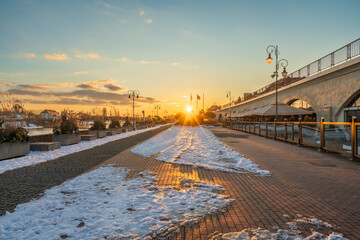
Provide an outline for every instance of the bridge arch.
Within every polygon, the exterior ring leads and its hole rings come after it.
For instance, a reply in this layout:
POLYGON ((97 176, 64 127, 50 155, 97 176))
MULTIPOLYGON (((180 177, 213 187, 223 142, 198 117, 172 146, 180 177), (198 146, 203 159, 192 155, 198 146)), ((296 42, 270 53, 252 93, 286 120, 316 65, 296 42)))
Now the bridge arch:
POLYGON ((360 89, 358 89, 350 95, 350 97, 344 102, 336 113, 335 116, 337 119, 342 119, 343 117, 343 121, 351 121, 352 116, 356 116, 358 122, 360 119, 360 89))

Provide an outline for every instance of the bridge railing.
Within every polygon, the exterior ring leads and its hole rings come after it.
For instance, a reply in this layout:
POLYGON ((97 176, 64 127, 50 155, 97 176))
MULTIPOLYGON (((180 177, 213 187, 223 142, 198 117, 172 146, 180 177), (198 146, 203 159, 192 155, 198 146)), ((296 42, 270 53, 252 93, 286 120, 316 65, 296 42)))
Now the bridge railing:
POLYGON ((325 122, 323 119, 319 122, 268 122, 246 121, 226 121, 223 126, 232 129, 270 138, 281 140, 285 142, 294 143, 305 146, 313 147, 332 152, 335 152, 351 156, 354 158, 360 158, 360 123, 355 122, 355 118, 353 118, 352 122, 325 122))
MULTIPOLYGON (((355 58, 360 56, 360 38, 342 47, 319 59, 289 74, 287 78, 278 80, 278 89, 291 84, 307 77, 314 75, 338 65, 355 58)), ((275 82, 273 82, 255 91, 249 95, 240 99, 240 101, 233 102, 236 104, 249 100, 258 96, 266 93, 275 90, 275 82)), ((229 107, 224 105, 223 108, 229 107)))
POLYGON ((317 60, 298 70, 290 74, 290 78, 297 77, 308 77, 326 70, 350 60, 359 56, 360 56, 360 38, 344 46, 325 56, 317 60))

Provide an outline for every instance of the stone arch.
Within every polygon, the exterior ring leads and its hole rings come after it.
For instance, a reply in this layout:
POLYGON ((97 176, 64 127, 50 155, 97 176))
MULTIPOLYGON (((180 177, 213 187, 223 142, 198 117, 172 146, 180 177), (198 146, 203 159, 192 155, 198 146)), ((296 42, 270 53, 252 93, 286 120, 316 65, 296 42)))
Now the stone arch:
POLYGON ((315 111, 314 104, 312 104, 312 100, 309 97, 305 96, 297 96, 293 97, 290 98, 286 99, 285 99, 284 103, 288 104, 286 105, 291 105, 297 101, 301 101, 299 100, 306 102, 310 107, 312 111, 315 111))
POLYGON ((342 112, 343 112, 344 108, 349 107, 354 104, 354 103, 360 96, 360 89, 357 90, 346 99, 344 103, 343 103, 335 114, 335 116, 337 119, 342 112))
POLYGON ((218 122, 223 122, 223 117, 221 113, 220 113, 218 118, 218 122))

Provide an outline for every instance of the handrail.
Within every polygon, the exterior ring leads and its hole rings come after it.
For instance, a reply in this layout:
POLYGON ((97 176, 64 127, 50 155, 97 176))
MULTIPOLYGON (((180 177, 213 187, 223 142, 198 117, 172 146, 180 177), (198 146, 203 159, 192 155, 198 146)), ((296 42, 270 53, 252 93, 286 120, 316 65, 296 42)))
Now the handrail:
MULTIPOLYGON (((360 155, 358 141, 358 127, 360 123, 355 122, 355 118, 352 119, 352 122, 325 122, 323 117, 320 122, 304 122, 300 121, 296 122, 268 122, 246 121, 241 121, 237 120, 231 121, 225 121, 223 126, 228 128, 274 139, 282 140, 286 142, 296 143, 301 145, 315 147, 320 149, 344 154, 352 156, 353 159, 360 158, 360 155), (336 139, 343 137, 337 132, 332 131, 331 125, 343 126, 347 131, 351 130, 351 134, 344 130, 339 132, 346 133, 345 136, 350 136, 351 140, 350 146, 348 146, 350 151, 345 151, 345 148, 340 150, 335 145, 329 145, 330 140, 325 137, 329 134, 330 137, 336 135, 336 139), (316 131, 316 141, 306 141, 306 139, 309 135, 309 132, 305 133, 303 129, 307 131, 316 131), (309 128, 308 125, 317 125, 317 128, 309 128), (296 133, 293 126, 297 126, 296 133), (295 140, 295 132, 297 136, 295 140), (331 126, 328 128, 325 126, 331 126), (288 130, 290 130, 289 135, 288 130)), ((341 141, 340 144, 344 144, 341 141)), ((334 142, 330 143, 334 144, 334 142)))

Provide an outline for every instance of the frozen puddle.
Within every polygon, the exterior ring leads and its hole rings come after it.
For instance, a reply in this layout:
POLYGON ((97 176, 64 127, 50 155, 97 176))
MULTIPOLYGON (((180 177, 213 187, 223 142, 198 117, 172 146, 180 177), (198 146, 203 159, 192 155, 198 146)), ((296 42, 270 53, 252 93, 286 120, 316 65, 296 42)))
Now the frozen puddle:
POLYGON ((104 138, 97 139, 93 141, 81 141, 80 143, 68 146, 61 146, 61 148, 56 150, 46 152, 38 151, 31 151, 28 155, 21 157, 15 158, 8 160, 4 160, 0 161, 0 174, 4 172, 23 167, 33 165, 51 160, 74 153, 88 149, 114 141, 135 135, 144 132, 154 130, 165 125, 160 125, 155 127, 133 131, 125 133, 118 134, 114 136, 108 136, 104 138))
MULTIPOLYGON (((303 240, 301 239, 310 240, 314 239, 321 240, 349 240, 340 233, 334 232, 336 228, 330 224, 317 219, 313 217, 309 218, 299 215, 298 217, 287 223, 288 229, 280 229, 275 226, 272 232, 268 230, 260 228, 249 228, 245 229, 240 232, 220 233, 215 233, 210 235, 208 239, 215 240, 248 240, 252 239, 273 240, 303 240), (299 229, 298 231, 299 226, 305 227, 307 229, 311 229, 312 234, 305 236, 299 229)), ((289 219, 290 217, 286 215, 283 215, 289 219)))
POLYGON ((228 197, 212 192, 222 187, 216 185, 212 185, 187 179, 181 181, 184 188, 180 190, 168 187, 160 187, 156 185, 157 179, 151 172, 144 172, 134 179, 124 179, 129 171, 125 168, 119 168, 109 165, 77 177, 58 186, 45 191, 44 196, 37 200, 18 205, 13 213, 7 213, 0 217, 0 239, 58 239, 62 238, 75 239, 146 239, 164 233, 169 234, 178 230, 180 225, 193 223, 206 214, 216 212, 227 206, 231 201, 228 197))
POLYGON ((137 146, 131 150, 133 153, 148 157, 159 153, 156 159, 161 161, 180 164, 185 164, 208 169, 225 171, 230 172, 241 172, 246 171, 260 174, 261 175, 270 175, 269 171, 263 170, 257 165, 237 152, 232 150, 229 146, 226 145, 211 132, 205 128, 199 127, 185 127, 177 126, 171 128, 164 132, 137 146))

